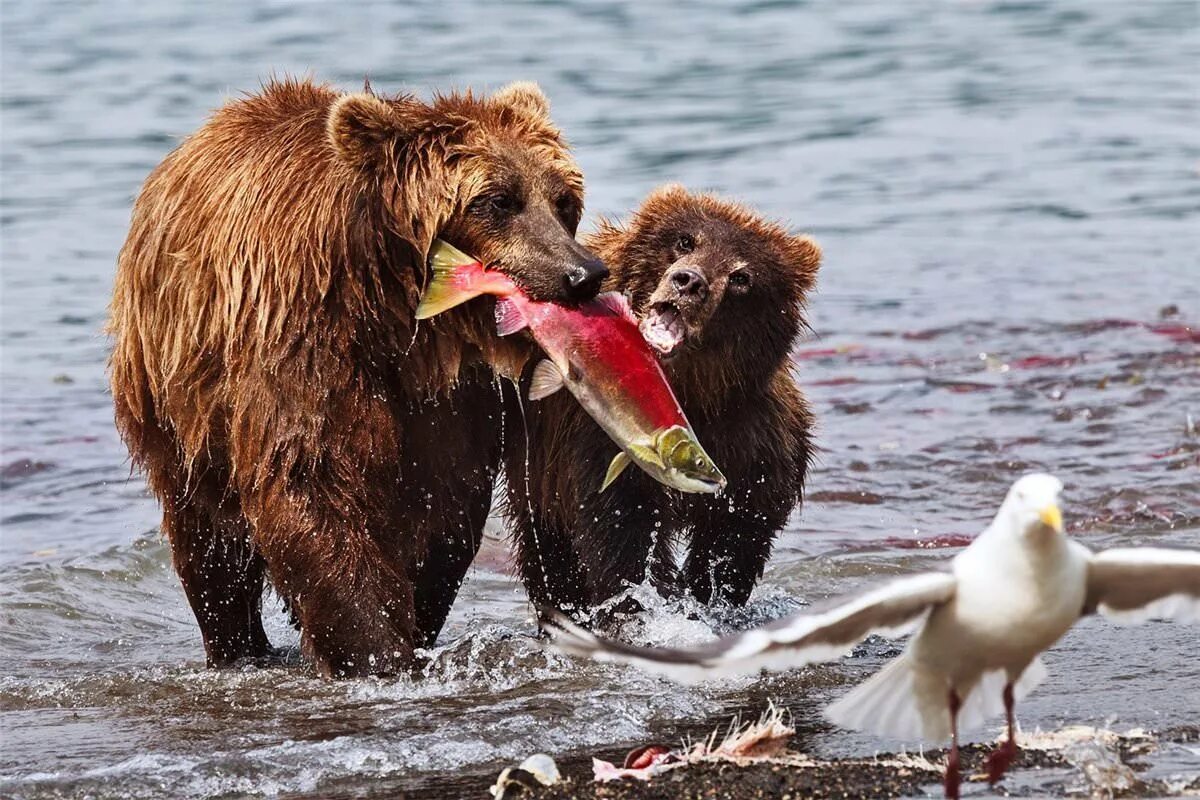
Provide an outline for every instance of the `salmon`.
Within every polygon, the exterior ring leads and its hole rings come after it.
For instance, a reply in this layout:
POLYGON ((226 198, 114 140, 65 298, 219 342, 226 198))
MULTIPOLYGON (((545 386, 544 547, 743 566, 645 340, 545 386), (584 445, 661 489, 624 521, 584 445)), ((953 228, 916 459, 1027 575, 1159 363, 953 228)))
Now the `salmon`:
POLYGON ((423 320, 485 293, 499 298, 495 309, 499 336, 507 336, 527 328, 548 357, 535 365, 528 399, 537 401, 566 388, 620 449, 609 466, 599 491, 604 491, 631 462, 664 485, 689 493, 719 493, 727 481, 699 443, 656 358, 643 336, 625 296, 611 291, 574 307, 532 300, 509 278, 440 240, 431 249, 432 278, 418 306, 416 317, 423 320))

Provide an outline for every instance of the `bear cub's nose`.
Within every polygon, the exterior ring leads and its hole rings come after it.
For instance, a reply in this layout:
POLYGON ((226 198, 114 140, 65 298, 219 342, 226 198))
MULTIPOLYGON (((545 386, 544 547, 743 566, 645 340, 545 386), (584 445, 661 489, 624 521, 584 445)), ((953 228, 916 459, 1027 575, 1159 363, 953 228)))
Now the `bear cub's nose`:
POLYGON ((669 278, 671 284, 676 290, 680 297, 693 297, 702 301, 708 294, 708 283, 701 274, 695 270, 688 268, 679 268, 672 271, 669 278))
POLYGON ((599 291, 602 283, 609 276, 609 271, 601 260, 592 258, 584 261, 568 270, 564 278, 568 298, 572 300, 586 300, 595 296, 599 291))

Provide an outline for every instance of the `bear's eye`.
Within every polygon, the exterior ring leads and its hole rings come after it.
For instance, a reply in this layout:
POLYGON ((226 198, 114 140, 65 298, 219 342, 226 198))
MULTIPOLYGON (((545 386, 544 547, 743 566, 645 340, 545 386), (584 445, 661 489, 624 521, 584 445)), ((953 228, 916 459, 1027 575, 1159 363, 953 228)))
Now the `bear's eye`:
POLYGON ((743 293, 749 290, 751 283, 751 276, 746 270, 739 270, 732 273, 728 279, 728 283, 731 289, 736 292, 743 293))
POLYGON ((678 238, 675 245, 678 252, 682 254, 688 254, 694 251, 696 245, 694 237, 689 234, 681 234, 678 238))
POLYGON ((518 213, 521 209, 521 201, 513 192, 501 191, 483 195, 475 199, 471 204, 473 209, 480 213, 491 214, 499 216, 508 216, 518 213))
POLYGON ((562 220, 569 227, 578 224, 579 213, 579 209, 574 196, 570 194, 563 194, 556 200, 555 204, 557 212, 562 220))

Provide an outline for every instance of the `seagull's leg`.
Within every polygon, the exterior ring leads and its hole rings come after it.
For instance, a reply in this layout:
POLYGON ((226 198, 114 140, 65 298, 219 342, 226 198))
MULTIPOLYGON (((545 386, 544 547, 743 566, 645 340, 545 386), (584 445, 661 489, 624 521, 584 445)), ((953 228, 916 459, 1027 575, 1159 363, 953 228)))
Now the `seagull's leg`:
POLYGON ((989 755, 986 763, 989 781, 992 785, 999 781, 1018 754, 1018 748, 1016 742, 1013 687, 1012 682, 1004 686, 1003 697, 1007 720, 1007 740, 989 755))
POLYGON ((951 721, 951 747, 949 752, 944 780, 944 796, 950 800, 958 800, 960 787, 960 767, 957 724, 957 718, 961 705, 961 701, 956 691, 952 687, 948 694, 948 704, 951 721))

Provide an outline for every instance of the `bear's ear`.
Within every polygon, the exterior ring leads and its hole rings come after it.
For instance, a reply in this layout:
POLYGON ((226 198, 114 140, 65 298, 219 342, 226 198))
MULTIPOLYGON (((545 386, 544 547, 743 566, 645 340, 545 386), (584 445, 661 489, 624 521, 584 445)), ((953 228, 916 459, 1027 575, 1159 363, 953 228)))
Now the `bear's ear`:
POLYGON ((688 191, 682 184, 673 182, 661 185, 652 190, 643 201, 643 207, 661 203, 674 203, 688 199, 688 191))
POLYGON ((680 183, 667 183, 654 188, 641 202, 630 220, 630 227, 639 228, 646 224, 657 224, 673 218, 681 210, 693 205, 693 198, 680 183))
POLYGON ((330 142, 341 158, 349 163, 357 165, 378 160, 386 154, 388 143, 409 137, 404 119, 390 103, 369 92, 347 94, 337 99, 331 107, 327 124, 327 131, 330 142))
POLYGON ((611 260, 616 247, 626 236, 628 232, 616 221, 603 216, 597 220, 595 229, 584 236, 583 240, 586 247, 594 253, 601 256, 602 260, 611 260), (609 258, 605 258, 603 254, 607 254, 609 258))
POLYGON ((808 292, 815 283, 817 273, 819 269, 822 257, 822 251, 819 244, 813 239, 806 235, 794 235, 789 237, 787 244, 787 257, 795 269, 803 291, 808 292))
POLYGON ((497 91, 491 98, 493 102, 507 106, 532 117, 545 119, 549 117, 550 106, 548 99, 536 83, 527 81, 520 81, 511 83, 497 91))

